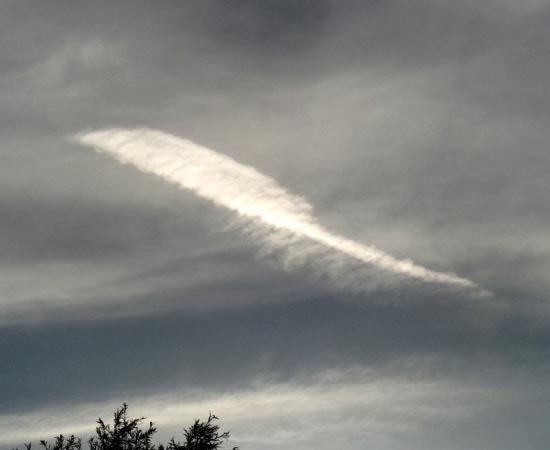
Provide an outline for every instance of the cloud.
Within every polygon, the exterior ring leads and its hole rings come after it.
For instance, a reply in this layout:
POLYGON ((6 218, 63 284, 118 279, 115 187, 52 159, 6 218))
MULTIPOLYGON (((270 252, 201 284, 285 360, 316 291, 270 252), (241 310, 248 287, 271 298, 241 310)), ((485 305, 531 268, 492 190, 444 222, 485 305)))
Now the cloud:
POLYGON ((154 394, 137 388, 127 395, 116 392, 103 399, 95 399, 91 402, 75 401, 69 405, 43 406, 30 410, 0 414, 3 431, 0 437, 0 450, 8 450, 29 440, 48 439, 59 433, 74 433, 84 437, 92 433, 97 416, 110 420, 113 410, 124 401, 129 403, 131 416, 147 416, 159 429, 154 443, 181 436, 182 428, 197 417, 204 418, 210 410, 220 417, 222 428, 231 430, 232 444, 251 449, 256 448, 274 449, 290 448, 301 450, 345 448, 351 450, 361 450, 366 447, 387 450, 435 448, 445 450, 455 450, 459 444, 463 448, 495 448, 509 450, 523 448, 520 443, 526 439, 532 444, 530 448, 544 448, 547 438, 544 425, 549 405, 539 389, 546 389, 546 377, 513 369, 477 371, 451 375, 440 372, 442 359, 406 358, 387 367, 365 366, 325 369, 314 375, 298 375, 282 382, 261 374, 252 382, 234 388, 204 387, 165 390, 154 394), (518 413, 522 418, 527 414, 534 419, 518 424, 518 413), (542 387, 533 381, 544 382, 542 387))
POLYGON ((131 415, 145 415, 159 427, 159 440, 179 435, 182 427, 197 417, 203 417, 210 409, 222 418, 222 426, 231 429, 232 438, 238 443, 253 448, 263 444, 285 446, 312 446, 321 438, 325 442, 337 442, 339 446, 356 448, 356 443, 367 436, 376 437, 393 433, 410 433, 427 423, 444 423, 470 417, 482 404, 485 408, 501 401, 498 395, 489 400, 490 395, 478 386, 449 380, 426 379, 416 376, 383 375, 379 369, 353 367, 348 369, 326 370, 316 375, 298 377, 283 383, 260 377, 249 386, 231 391, 222 391, 197 389, 169 392, 153 395, 134 394, 131 399, 112 397, 108 401, 74 405, 61 409, 57 407, 0 416, 6 426, 0 439, 0 445, 20 440, 48 438, 59 433, 73 433, 83 435, 91 433, 98 414, 104 418, 125 400, 129 402, 131 415))
POLYGON ((409 260, 398 259, 372 246, 364 245, 331 232, 320 225, 314 216, 312 206, 304 199, 289 192, 272 178, 217 152, 184 139, 158 131, 144 128, 134 129, 113 128, 96 131, 80 133, 73 138, 77 143, 93 147, 114 157, 121 162, 132 164, 143 172, 155 174, 174 184, 235 212, 247 221, 242 229, 264 243, 268 251, 274 249, 283 251, 285 260, 292 266, 313 266, 317 273, 335 283, 342 284, 341 279, 345 272, 341 269, 345 262, 344 255, 361 263, 362 267, 345 280, 349 288, 360 291, 374 288, 379 281, 373 277, 372 268, 402 278, 435 284, 481 296, 492 295, 471 281, 453 274, 434 271, 416 264, 409 260), (267 225, 267 232, 265 227, 258 229, 257 224, 267 225))

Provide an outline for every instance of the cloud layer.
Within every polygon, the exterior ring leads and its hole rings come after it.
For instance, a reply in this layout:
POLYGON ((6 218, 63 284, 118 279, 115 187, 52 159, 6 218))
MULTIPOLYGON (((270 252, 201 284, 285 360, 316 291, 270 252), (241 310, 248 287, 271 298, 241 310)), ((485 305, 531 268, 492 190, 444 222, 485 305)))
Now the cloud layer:
MULTIPOLYGON (((181 435, 181 428, 197 417, 203 417, 210 410, 221 416, 223 428, 230 428, 233 441, 244 448, 264 448, 265 441, 270 446, 287 446, 306 449, 317 448, 320 437, 325 444, 320 448, 358 448, 355 442, 367 439, 376 443, 386 433, 412 435, 424 424, 438 424, 442 426, 474 416, 480 405, 492 408, 509 400, 508 396, 499 395, 490 400, 490 394, 474 383, 465 383, 448 380, 423 379, 417 376, 398 376, 367 368, 356 367, 345 370, 328 370, 313 376, 301 376, 283 383, 260 377, 247 388, 223 392, 196 390, 175 391, 154 395, 134 395, 131 399, 112 398, 108 401, 91 403, 79 407, 71 406, 61 409, 57 407, 36 411, 31 414, 8 414, 0 417, 8 425, 0 440, 0 448, 8 443, 47 438, 59 433, 85 436, 91 434, 98 414, 105 420, 122 401, 130 401, 130 413, 135 416, 145 415, 159 427, 158 441, 166 441, 171 437, 181 435)), ((498 394, 496 389, 491 393, 498 394)))
MULTIPOLYGON (((550 108, 550 2, 546 0, 417 1, 297 0, 190 0, 185 2, 75 1, 42 2, 21 0, 0 2, 0 160, 0 439, 11 435, 16 441, 0 443, 0 450, 19 448, 33 430, 50 440, 54 432, 79 431, 126 399, 136 415, 143 414, 179 435, 179 424, 213 409, 237 438, 252 436, 251 423, 239 412, 251 409, 257 442, 240 445, 242 449, 451 450, 548 450, 550 408, 550 239, 549 114, 550 108), (213 205, 209 200, 65 139, 79 130, 143 124, 191 140, 255 168, 314 205, 314 222, 322 228, 439 272, 451 271, 496 293, 496 301, 468 301, 461 286, 426 282, 368 264, 316 241, 213 205), (324 412, 289 413, 296 407, 284 394, 329 406, 324 412), (333 369, 345 373, 332 385, 308 376, 333 369), (405 363, 388 372, 377 369, 402 357, 420 359, 416 370, 405 363), (439 421, 447 410, 467 404, 465 416, 439 421), (347 376, 346 370, 354 366, 373 367, 374 375, 347 376), (346 388, 364 402, 351 416, 346 388), (377 383, 382 401, 373 403, 364 392, 377 383), (290 442, 307 428, 309 443, 290 442), (350 431, 347 445, 330 440, 350 431), (411 396, 425 389, 433 393, 415 401, 411 396), (414 420, 435 409, 436 419, 414 420), (262 387, 254 383, 260 373, 266 376, 262 387)), ((312 218, 310 209, 291 209, 312 218)))

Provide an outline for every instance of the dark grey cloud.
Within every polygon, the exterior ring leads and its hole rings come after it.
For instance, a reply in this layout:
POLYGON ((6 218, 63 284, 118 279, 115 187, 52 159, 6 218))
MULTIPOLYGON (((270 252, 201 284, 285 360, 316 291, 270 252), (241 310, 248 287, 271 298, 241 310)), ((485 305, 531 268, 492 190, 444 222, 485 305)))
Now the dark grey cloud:
MULTIPOLYGON (((0 360, 0 436, 47 408, 85 407, 114 399, 203 391, 241 395, 261 377, 292 386, 290 398, 305 393, 311 376, 357 367, 375 372, 381 384, 398 375, 443 384, 429 396, 404 401, 417 413, 402 416, 389 396, 382 421, 388 428, 361 421, 375 413, 343 405, 370 434, 350 437, 344 448, 360 448, 367 439, 383 450, 430 448, 544 449, 548 440, 542 423, 548 418, 548 273, 550 269, 548 151, 550 5, 546 0, 508 1, 209 1, 178 2, 3 1, 0 8, 0 360), (257 257, 261 248, 236 230, 233 216, 169 185, 68 142, 65 138, 80 130, 116 125, 153 127, 192 139, 253 166, 311 202, 320 221, 333 231, 441 271, 454 271, 496 292, 491 303, 428 294, 414 285, 357 296, 335 289, 306 271, 283 272, 276 255, 257 257), (421 414, 440 405, 468 411, 443 425, 421 414)), ((269 431, 293 428, 274 415, 260 423, 269 431)), ((297 449, 321 448, 325 439, 317 435, 297 449)), ((268 448, 266 433, 247 446, 268 448)), ((346 414, 333 412, 346 430, 346 414)), ((315 426, 299 422, 302 427, 315 435, 315 426)), ((315 419, 326 427, 320 406, 315 419)), ((289 448, 283 440, 269 448, 289 448)))
MULTIPOLYGON (((494 368, 512 366, 517 370, 535 374, 546 373, 548 362, 545 358, 550 337, 546 327, 533 327, 528 318, 502 314, 497 317, 473 320, 480 312, 452 306, 431 307, 405 306, 361 306, 328 298, 310 298, 295 302, 277 302, 208 312, 182 313, 123 319, 28 324, 1 328, 3 385, 1 409, 8 411, 27 410, 37 404, 52 406, 84 401, 104 401, 115 392, 117 396, 160 391, 164 389, 207 386, 211 389, 230 390, 245 386, 260 375, 268 375, 275 380, 288 380, 305 373, 314 373, 329 367, 366 366, 387 366, 390 374, 392 361, 408 358, 440 358, 436 368, 441 374, 458 373, 471 378, 500 383, 494 368)), ((237 296, 239 292, 226 285, 228 295, 237 296)), ((160 296, 153 301, 161 305, 167 299, 160 296)), ((201 294, 184 292, 180 296, 201 294)))
POLYGON ((290 49, 295 52, 309 48, 317 43, 320 35, 325 31, 324 26, 330 23, 331 15, 334 5, 329 1, 308 1, 294 2, 286 0, 282 1, 267 1, 261 4, 248 0, 240 0, 230 3, 216 0, 196 3, 193 19, 195 29, 200 33, 204 33, 205 38, 217 41, 244 51, 253 52, 262 58, 287 57, 290 49))

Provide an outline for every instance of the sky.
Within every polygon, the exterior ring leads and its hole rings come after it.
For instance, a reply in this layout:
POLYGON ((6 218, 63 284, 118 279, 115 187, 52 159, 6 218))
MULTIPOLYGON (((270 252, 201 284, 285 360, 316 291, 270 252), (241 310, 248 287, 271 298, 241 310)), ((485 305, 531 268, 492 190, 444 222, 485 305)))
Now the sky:
POLYGON ((426 450, 547 450, 550 414, 550 176, 550 127, 550 2, 543 0, 262 0, 54 1, 0 0, 0 450, 63 433, 90 434, 98 417, 107 418, 125 401, 132 416, 145 416, 159 426, 158 441, 180 436, 183 427, 213 411, 240 450, 426 450))

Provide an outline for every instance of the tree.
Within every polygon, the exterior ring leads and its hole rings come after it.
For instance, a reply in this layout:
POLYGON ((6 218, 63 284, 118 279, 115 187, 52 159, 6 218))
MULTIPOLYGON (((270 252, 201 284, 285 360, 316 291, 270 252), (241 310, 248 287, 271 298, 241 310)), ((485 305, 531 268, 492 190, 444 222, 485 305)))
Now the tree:
MULTIPOLYGON (((219 431, 219 426, 213 422, 219 418, 210 413, 207 422, 202 422, 196 418, 194 424, 184 431, 184 436, 185 440, 183 444, 175 441, 173 437, 166 449, 169 450, 215 450, 221 448, 223 442, 229 438, 229 433, 228 431, 221 433, 219 431)), ((238 448, 234 446, 233 450, 238 450, 238 448)), ((159 448, 159 450, 164 450, 163 448, 159 448)))
MULTIPOLYGON (((173 437, 166 446, 161 444, 155 446, 152 442, 153 436, 157 430, 150 421, 147 427, 142 428, 144 417, 132 418, 127 415, 128 406, 125 402, 121 407, 114 411, 113 424, 106 424, 100 417, 97 421, 96 435, 88 440, 89 450, 221 450, 224 442, 230 437, 229 431, 220 432, 219 426, 214 422, 219 418, 210 413, 206 422, 196 419, 192 425, 183 431, 184 443, 176 442, 173 437)), ((68 438, 59 434, 52 445, 42 439, 40 443, 44 450, 82 450, 82 439, 71 434, 68 438)), ((25 445, 25 450, 31 450, 31 442, 25 445)), ((235 447, 231 450, 240 450, 235 447)))
MULTIPOLYGON (((55 438, 55 442, 52 446, 45 441, 41 439, 40 443, 44 448, 46 450, 81 450, 81 439, 71 435, 67 439, 61 434, 55 438)), ((30 443, 27 448, 27 450, 30 450, 30 443)))
POLYGON ((96 437, 93 437, 88 441, 90 450, 153 450, 152 437, 157 430, 153 427, 153 423, 149 422, 148 428, 144 430, 140 429, 140 425, 145 418, 128 418, 127 411, 128 406, 125 402, 123 406, 115 411, 113 421, 113 426, 106 424, 100 417, 97 421, 98 425, 96 428, 96 437))

